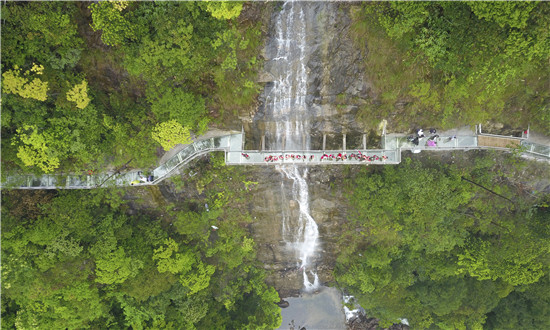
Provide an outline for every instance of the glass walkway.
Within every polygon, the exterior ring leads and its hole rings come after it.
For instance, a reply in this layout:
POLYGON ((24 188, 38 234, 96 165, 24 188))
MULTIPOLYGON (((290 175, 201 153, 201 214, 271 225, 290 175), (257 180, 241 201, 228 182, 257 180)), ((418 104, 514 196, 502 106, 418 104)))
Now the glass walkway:
MULTIPOLYGON (((133 185, 139 186, 154 185, 175 174, 180 167, 192 160, 207 153, 215 151, 224 151, 226 165, 278 165, 285 164, 308 165, 382 165, 399 164, 401 160, 401 151, 406 150, 417 152, 424 150, 464 150, 494 148, 478 145, 478 136, 474 134, 459 136, 444 136, 433 139, 424 138, 419 140, 417 145, 401 134, 384 135, 382 141, 382 149, 348 150, 320 150, 274 151, 243 150, 244 133, 234 134, 199 140, 187 146, 176 154, 163 164, 151 171, 152 176, 149 180, 140 174, 138 170, 122 173, 108 172, 100 174, 85 175, 69 174, 65 175, 57 174, 37 176, 31 175, 18 175, 8 176, 6 181, 2 183, 2 188, 13 189, 89 189, 105 187, 117 187, 133 185)), ((526 154, 545 159, 550 160, 550 146, 543 145, 521 140, 520 151, 526 154)), ((495 149, 508 149, 497 147, 495 149)))

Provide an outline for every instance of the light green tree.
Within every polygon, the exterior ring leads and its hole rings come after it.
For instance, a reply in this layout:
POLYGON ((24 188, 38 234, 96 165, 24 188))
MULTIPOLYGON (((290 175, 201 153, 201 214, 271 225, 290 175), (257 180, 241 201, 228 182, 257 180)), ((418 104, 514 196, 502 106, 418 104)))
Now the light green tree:
POLYGON ((89 6, 91 10, 93 23, 91 25, 94 31, 102 30, 101 40, 107 45, 112 46, 120 45, 125 39, 134 39, 134 28, 124 16, 122 12, 127 6, 129 2, 121 1, 103 1, 98 3, 94 3, 89 6))
POLYGON ((96 282, 106 284, 118 284, 122 283, 129 278, 137 275, 139 270, 143 267, 143 262, 126 256, 124 248, 120 247, 116 250, 108 254, 104 257, 96 260, 96 276, 97 274, 96 282))
POLYGON ((239 1, 207 1, 206 4, 206 10, 211 13, 211 15, 217 19, 230 19, 235 18, 239 16, 241 12, 243 4, 239 1))
MULTIPOLYGON (((60 163, 59 155, 49 146, 52 141, 55 137, 51 134, 45 132, 39 133, 37 127, 33 125, 26 125, 21 128, 17 129, 17 137, 23 144, 18 147, 17 157, 21 159, 26 166, 37 166, 45 172, 48 173, 59 167, 60 163)), ((12 142, 12 144, 16 144, 16 142, 12 142)))
POLYGON ((527 27, 527 21, 530 16, 530 12, 537 6, 537 2, 523 1, 513 2, 515 1, 509 2, 504 1, 502 2, 469 2, 467 3, 475 14, 478 17, 486 20, 495 22, 503 28, 507 26, 521 29, 527 27))
POLYGON ((41 66, 34 65, 30 71, 28 70, 21 76, 21 70, 17 66, 12 70, 5 71, 2 75, 3 80, 2 85, 4 93, 9 93, 18 95, 24 98, 32 98, 40 101, 44 101, 47 99, 48 83, 43 81, 38 78, 33 78, 29 77, 31 70, 37 74, 42 74, 43 67, 41 66))
POLYGON ((184 127, 175 120, 171 120, 156 125, 152 132, 152 136, 154 140, 161 144, 162 147, 166 150, 172 149, 175 145, 180 144, 187 144, 191 142, 190 137, 190 133, 188 129, 184 127))
POLYGON ((173 274, 182 273, 186 273, 191 270, 194 263, 194 256, 190 253, 178 253, 179 246, 173 239, 169 238, 164 241, 165 246, 162 246, 155 250, 152 259, 157 261, 157 268, 160 273, 169 272, 173 274))
POLYGON ((77 108, 82 109, 83 109, 88 105, 91 100, 88 96, 87 89, 87 81, 83 80, 81 84, 76 84, 71 90, 67 92, 66 96, 68 101, 71 101, 75 103, 77 108))

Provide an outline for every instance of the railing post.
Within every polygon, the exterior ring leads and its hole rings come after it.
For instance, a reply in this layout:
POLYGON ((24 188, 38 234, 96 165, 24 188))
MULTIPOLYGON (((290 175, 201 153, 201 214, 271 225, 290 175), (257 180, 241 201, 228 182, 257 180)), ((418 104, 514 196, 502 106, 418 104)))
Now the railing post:
POLYGON ((322 149, 324 152, 326 149, 326 134, 323 134, 323 138, 322 149))
POLYGON ((346 151, 346 134, 343 134, 343 150, 346 151))
POLYGON ((265 149, 265 135, 262 135, 261 138, 261 151, 264 151, 265 149))
MULTIPOLYGON (((366 134, 363 134, 362 144, 363 146, 363 150, 366 150, 366 146, 367 138, 366 134)), ((385 134, 384 137, 385 139, 385 134)), ((384 147, 385 149, 385 144, 384 147)))

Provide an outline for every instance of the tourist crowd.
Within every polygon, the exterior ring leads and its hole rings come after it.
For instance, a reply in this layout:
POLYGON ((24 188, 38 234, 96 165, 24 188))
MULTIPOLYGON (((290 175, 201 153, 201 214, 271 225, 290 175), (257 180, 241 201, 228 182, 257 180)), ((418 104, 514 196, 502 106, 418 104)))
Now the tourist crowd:
MULTIPOLYGON (((369 162, 378 161, 385 161, 389 158, 385 155, 380 156, 376 155, 369 156, 358 151, 357 153, 352 153, 349 155, 345 153, 331 154, 325 153, 320 157, 320 161, 337 161, 352 160, 369 162)), ((264 162, 273 162, 286 160, 297 161, 315 161, 315 155, 295 154, 282 154, 278 155, 268 155, 264 157, 264 162)), ((241 154, 247 159, 249 159, 249 154, 241 154)))

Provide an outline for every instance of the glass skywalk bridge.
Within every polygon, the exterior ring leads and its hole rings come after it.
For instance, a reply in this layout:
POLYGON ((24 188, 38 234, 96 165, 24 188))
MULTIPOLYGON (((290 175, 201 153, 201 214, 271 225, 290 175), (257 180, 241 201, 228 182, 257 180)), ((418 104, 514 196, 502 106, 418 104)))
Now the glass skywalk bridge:
MULTIPOLYGON (((336 150, 262 150, 243 150, 244 133, 239 133, 199 140, 188 145, 169 159, 163 164, 149 172, 153 175, 152 181, 148 181, 136 170, 123 173, 109 172, 89 175, 81 174, 56 174, 36 176, 24 174, 7 176, 6 180, 2 183, 2 188, 13 189, 90 189, 106 187, 119 187, 133 185, 154 185, 175 174, 179 168, 196 158, 207 153, 217 151, 224 151, 226 165, 264 165, 262 166, 289 164, 312 166, 317 165, 388 165, 401 163, 401 150, 419 151, 426 150, 430 151, 485 149, 490 147, 478 145, 478 136, 473 134, 453 137, 443 136, 434 140, 435 144, 428 144, 428 138, 421 138, 418 145, 413 144, 405 135, 399 134, 384 135, 382 139, 382 149, 336 150)), ((520 147, 522 153, 550 160, 550 146, 538 144, 523 140, 520 147)))

